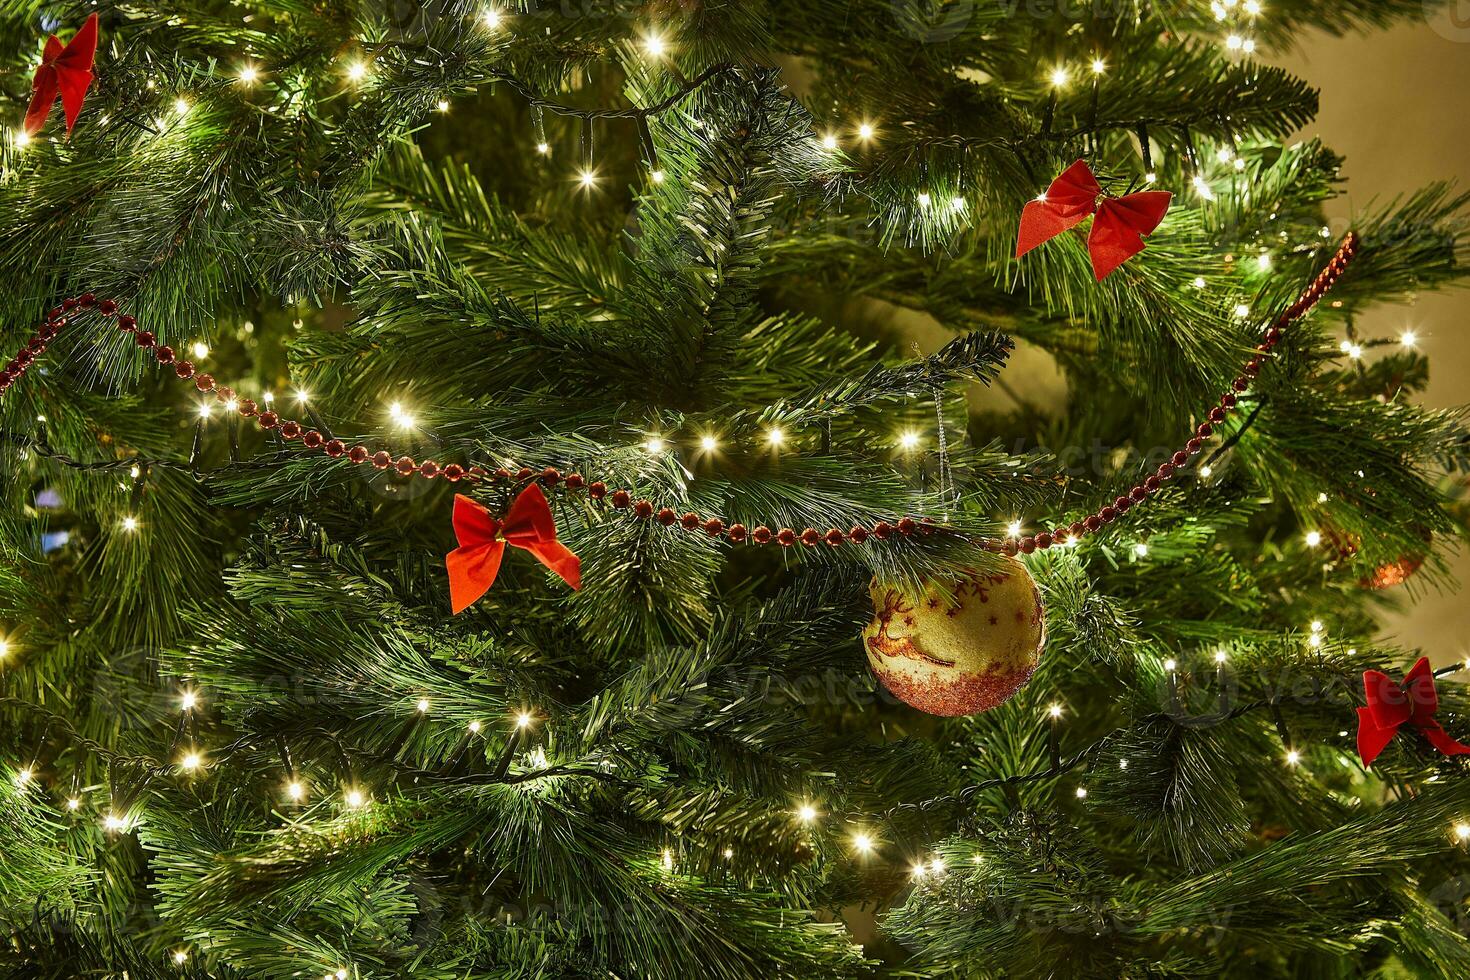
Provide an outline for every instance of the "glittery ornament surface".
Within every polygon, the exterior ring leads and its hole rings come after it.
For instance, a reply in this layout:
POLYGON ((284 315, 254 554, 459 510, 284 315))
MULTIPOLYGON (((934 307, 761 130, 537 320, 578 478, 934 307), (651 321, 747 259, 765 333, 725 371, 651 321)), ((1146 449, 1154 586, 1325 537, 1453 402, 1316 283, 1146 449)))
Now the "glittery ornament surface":
POLYGON ((875 581, 870 588, 876 616, 862 633, 870 665, 885 687, 904 702, 920 710, 942 716, 969 715, 990 709, 1009 699, 1033 675, 1045 638, 1044 610, 1038 588, 1019 560, 1007 558, 1001 571, 966 573, 947 583, 929 580, 921 595, 875 581))

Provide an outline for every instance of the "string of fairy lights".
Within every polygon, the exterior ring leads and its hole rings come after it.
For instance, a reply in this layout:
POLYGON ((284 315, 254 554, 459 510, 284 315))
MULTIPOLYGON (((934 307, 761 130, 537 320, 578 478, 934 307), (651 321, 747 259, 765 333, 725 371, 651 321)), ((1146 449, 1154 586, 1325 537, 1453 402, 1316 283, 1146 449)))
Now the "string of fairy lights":
MULTIPOLYGON (((506 740, 505 764, 519 749, 525 770, 559 776, 543 745, 529 745, 530 732, 551 722, 529 705, 506 717, 500 726, 492 719, 468 721, 455 755, 461 755, 473 744, 502 729, 506 740)), ((882 819, 826 814, 819 800, 804 798, 794 801, 789 814, 799 825, 816 829, 828 820, 843 827, 853 856, 861 860, 881 859, 885 846, 882 819)), ((1222 43, 1229 52, 1251 55, 1257 46, 1249 27, 1264 12, 1256 0, 1215 0, 1208 8, 1228 32, 1222 43)), ((1060 757, 1060 728, 1067 713, 1063 703, 1044 706, 1037 723, 1047 726, 1052 763, 1046 769, 1010 779, 1060 779, 1087 759, 1097 742, 1063 762, 1060 757)), ((707 430, 690 437, 676 433, 648 432, 640 445, 652 455, 686 452, 714 458, 728 441, 719 431, 707 430)), ((157 770, 185 779, 205 778, 213 765, 210 749, 191 737, 170 750, 174 759, 157 770)), ((868 146, 882 139, 881 121, 862 117, 844 128, 827 128, 818 137, 825 150, 839 153, 847 142, 868 146)), ((279 791, 281 802, 298 807, 313 806, 313 776, 286 765, 279 791)), ((333 793, 320 796, 323 803, 334 797, 345 811, 373 806, 373 787, 339 779, 333 793)), ((120 805, 110 798, 97 819, 107 834, 127 833, 142 819, 139 811, 120 805)), ((176 744, 205 706, 204 693, 193 686, 178 690, 176 744)), ((755 436, 762 450, 773 453, 801 452, 802 436, 772 425, 755 436)), ((400 430, 420 430, 424 410, 399 401, 386 404, 387 423, 400 430)), ((374 61, 359 55, 342 56, 342 76, 352 87, 372 84, 374 61)), ((894 434, 891 448, 900 455, 927 452, 928 435, 918 428, 906 428, 894 434)), ((949 872, 943 857, 936 854, 910 859, 914 880, 933 880, 949 872)), ((267 83, 271 69, 251 59, 237 68, 235 78, 243 90, 267 83)), ((43 781, 34 761, 16 770, 12 779, 17 790, 31 792, 43 781)), ((649 59, 668 59, 671 43, 652 31, 642 37, 642 49, 649 59)), ((480 16, 486 31, 512 30, 513 16, 494 6, 480 16)), ((916 201, 923 210, 945 203, 955 213, 967 211, 967 201, 958 194, 937 202, 929 192, 920 191, 916 201)), ((1321 620, 1310 623, 1303 644, 1316 652, 1331 643, 1326 625, 1321 620)), ((1341 342, 1340 353, 1355 362, 1364 356, 1366 347, 1390 343, 1384 340, 1366 344, 1351 336, 1341 342)), ((430 699, 405 691, 404 700, 415 716, 426 721, 433 715, 430 699)), ((1073 84, 1074 67, 1058 64, 1047 75, 1054 92, 1073 84)), ((1243 171, 1247 164, 1231 144, 1220 148, 1215 159, 1230 170, 1243 171)), ((77 789, 62 797, 60 805, 74 815, 87 806, 88 791, 77 789)), ((179 92, 171 106, 176 121, 195 109, 194 95, 179 92)), ((590 163, 576 171, 575 182, 590 192, 601 178, 590 163)), ((1215 200, 1216 192, 1205 173, 1197 173, 1191 182, 1202 200, 1215 200)), ((1268 274, 1273 262, 1270 251, 1261 251, 1253 261, 1235 267, 1268 274)), ((677 873, 679 860, 672 846, 660 849, 657 862, 665 872, 677 873)), ((15 661, 15 640, 0 636, 0 671, 15 661)), ((1106 61, 1098 55, 1085 65, 1096 86, 1107 70, 1106 61)), ((1177 659, 1164 658, 1159 662, 1172 688, 1181 673, 1177 659)), ((143 530, 137 513, 128 512, 119 521, 121 531, 131 534, 143 530)), ((1218 649, 1208 657, 1217 673, 1226 670, 1230 654, 1218 649)), ((326 972, 323 980, 346 980, 353 972, 351 966, 336 966, 326 972)), ((1470 845, 1470 823, 1460 822, 1450 830, 1454 839, 1470 845)), ((553 156, 552 145, 539 133, 533 149, 541 157, 553 156)), ((1404 349, 1419 343, 1419 332, 1408 328, 1397 340, 1404 349)), ((1322 532, 1313 528, 1305 533, 1304 544, 1313 549, 1323 544, 1322 532)), ((1302 762, 1302 750, 1289 744, 1283 760, 1294 767, 1302 762)), ((311 394, 300 388, 285 396, 303 406, 311 405, 311 394)), ((1150 554, 1147 540, 1132 544, 1134 560, 1146 560, 1150 554)), ((1017 540, 1025 532, 1022 518, 1009 522, 1007 536, 1017 540)), ((204 360, 211 352, 202 339, 190 345, 196 360, 204 360)), ((211 405, 204 401, 197 408, 201 427, 213 416, 211 405)), ((23 149, 31 140, 22 130, 11 133, 12 144, 23 149)), ((1075 800, 1086 801, 1087 786, 1079 781, 1070 788, 1075 800)), ((667 179, 666 172, 653 165, 647 176, 656 184, 667 179)), ((433 103, 439 114, 452 111, 447 94, 433 103)), ((1206 463, 1195 470, 1200 479, 1211 479, 1214 468, 1206 463)), ((171 955, 182 966, 191 954, 182 946, 171 955)), ((166 131, 171 120, 161 116, 153 121, 160 133, 166 131)), ((1243 319, 1252 313, 1247 304, 1237 304, 1235 314, 1243 319)), ((128 473, 135 483, 146 474, 137 464, 128 473)), ((259 398, 269 407, 278 397, 267 390, 259 398)), ((1193 283, 1200 290, 1209 286, 1202 276, 1193 283)), ((1149 169, 1145 181, 1154 184, 1157 175, 1149 169)), ((735 852, 726 846, 720 852, 728 860, 735 852)), ((984 856, 977 851, 970 860, 979 865, 984 856)), ((227 401, 223 407, 232 414, 237 406, 227 401)))

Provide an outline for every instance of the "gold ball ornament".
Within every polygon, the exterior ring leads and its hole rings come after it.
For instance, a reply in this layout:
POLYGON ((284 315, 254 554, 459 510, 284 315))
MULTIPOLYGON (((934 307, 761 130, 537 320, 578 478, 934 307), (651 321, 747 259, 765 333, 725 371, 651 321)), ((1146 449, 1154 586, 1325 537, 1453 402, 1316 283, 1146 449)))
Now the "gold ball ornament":
POLYGON ((951 581, 926 580, 921 595, 875 580, 869 587, 876 615, 862 633, 871 668, 883 685, 900 700, 921 711, 942 716, 960 716, 981 713, 1007 701, 1032 677, 1045 641, 1044 608, 1038 588, 1022 562, 1006 556, 1001 566, 989 571, 965 571, 951 581))

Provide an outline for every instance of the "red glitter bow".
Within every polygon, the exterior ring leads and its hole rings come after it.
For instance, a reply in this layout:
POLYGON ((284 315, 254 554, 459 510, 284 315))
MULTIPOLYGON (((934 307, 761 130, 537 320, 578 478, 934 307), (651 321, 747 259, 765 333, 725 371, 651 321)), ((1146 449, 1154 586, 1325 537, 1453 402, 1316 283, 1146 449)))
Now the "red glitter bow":
POLYGON ((453 612, 457 614, 481 598, 494 583, 502 561, 506 544, 527 550, 574 589, 580 589, 580 559, 558 540, 552 514, 545 496, 538 485, 532 483, 518 495, 503 521, 495 519, 485 507, 469 497, 456 494, 453 515, 453 526, 460 546, 446 556, 453 612))
POLYGON ((1406 675, 1402 686, 1394 683, 1387 675, 1375 670, 1364 671, 1366 707, 1358 708, 1359 726, 1357 737, 1358 751, 1365 767, 1370 766, 1402 726, 1408 725, 1423 735, 1435 749, 1446 755, 1470 754, 1470 748, 1451 738, 1434 718, 1438 705, 1433 672, 1427 659, 1421 657, 1406 675))
POLYGON ((1078 160, 1054 180, 1042 197, 1027 203, 1023 209, 1015 254, 1016 259, 1095 214, 1087 244, 1096 279, 1101 281, 1128 259, 1145 248, 1142 238, 1155 230, 1167 212, 1172 195, 1165 191, 1144 191, 1117 198, 1107 197, 1085 161, 1078 160))
POLYGON ((42 129, 59 94, 64 110, 68 135, 72 131, 94 76, 92 69, 98 42, 98 15, 94 12, 65 47, 56 35, 50 35, 46 42, 42 61, 33 77, 33 93, 25 116, 24 127, 27 134, 34 135, 42 129))

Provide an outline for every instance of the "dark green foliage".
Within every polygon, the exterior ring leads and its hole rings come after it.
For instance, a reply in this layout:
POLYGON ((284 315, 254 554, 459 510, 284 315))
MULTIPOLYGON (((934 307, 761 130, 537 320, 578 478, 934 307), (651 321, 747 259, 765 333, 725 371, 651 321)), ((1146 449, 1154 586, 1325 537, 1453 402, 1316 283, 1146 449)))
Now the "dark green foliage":
MULTIPOLYGON (((493 26, 479 3, 253 1, 105 7, 96 82, 74 135, 0 144, 0 342, 15 351, 59 297, 94 290, 234 391, 346 441, 422 461, 576 471, 682 514, 821 532, 927 516, 937 531, 859 545, 751 548, 550 490, 559 535, 584 561, 579 593, 512 548, 488 597, 451 618, 444 569, 455 489, 504 507, 503 489, 416 480, 302 451, 158 368, 102 316, 80 311, 0 407, 0 977, 656 978, 1466 976, 1463 767, 1403 732, 1368 773, 1356 764, 1351 736, 1365 668, 1400 672, 1414 654, 1373 641, 1384 595, 1361 585, 1384 562, 1424 558, 1410 589, 1444 582, 1442 554, 1461 538, 1470 437, 1462 414, 1415 407, 1429 362, 1355 326, 1359 311, 1464 277, 1466 195, 1438 184, 1363 213, 1360 255, 1326 304, 1294 328, 1200 456, 1159 493, 1083 542, 1026 559, 1046 598, 1048 644, 1036 675, 1009 704, 967 720, 922 717, 883 693, 863 663, 868 584, 996 562, 976 541, 1019 518, 1030 534, 1084 518, 1173 453, 1337 242, 1321 221, 1342 161, 1318 142, 1284 143, 1317 109, 1307 84, 1219 44, 1228 29, 1283 47, 1304 29, 1365 30, 1421 11, 1419 2, 1276 0, 1254 21, 1233 4, 1222 27, 1208 4, 1031 5, 845 0, 506 6, 493 26), (1018 211, 1079 156, 1118 194, 1154 181, 1177 196, 1146 251, 1097 284, 1079 235, 1011 260, 1018 211), (1034 383, 1039 351, 1067 383, 1049 402, 1034 383), (967 402, 979 387, 999 388, 1011 407, 967 402), (1368 354, 1342 356, 1340 332, 1368 354)), ((92 7, 0 3, 8 119, 18 119, 46 30, 68 35, 92 7)), ((1444 681, 1439 718, 1470 738, 1470 699, 1444 681)))

